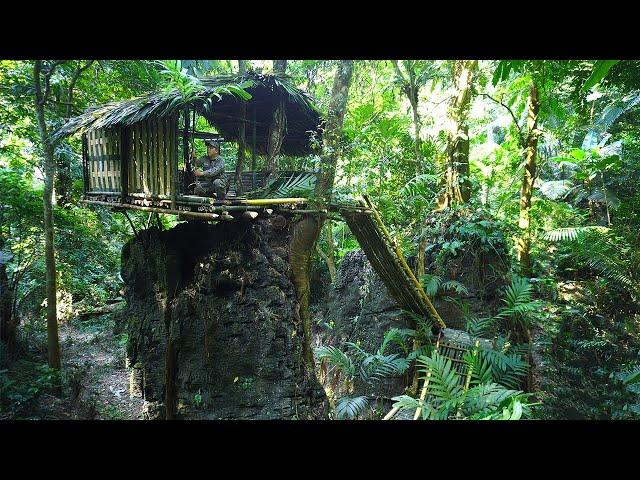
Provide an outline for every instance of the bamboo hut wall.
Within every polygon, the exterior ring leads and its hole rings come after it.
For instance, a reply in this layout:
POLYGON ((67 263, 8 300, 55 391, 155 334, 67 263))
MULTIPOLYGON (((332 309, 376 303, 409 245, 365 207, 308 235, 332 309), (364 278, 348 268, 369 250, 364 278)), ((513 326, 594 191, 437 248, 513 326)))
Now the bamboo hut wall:
POLYGON ((177 158, 176 139, 177 129, 176 116, 165 119, 152 119, 134 124, 129 130, 129 193, 134 194, 142 194, 146 197, 169 198, 171 194, 173 176, 177 173, 173 171, 172 166, 177 158))
POLYGON ((120 144, 119 131, 116 129, 105 129, 101 130, 89 131, 86 138, 86 162, 88 186, 88 190, 92 192, 121 192, 120 159, 120 144))

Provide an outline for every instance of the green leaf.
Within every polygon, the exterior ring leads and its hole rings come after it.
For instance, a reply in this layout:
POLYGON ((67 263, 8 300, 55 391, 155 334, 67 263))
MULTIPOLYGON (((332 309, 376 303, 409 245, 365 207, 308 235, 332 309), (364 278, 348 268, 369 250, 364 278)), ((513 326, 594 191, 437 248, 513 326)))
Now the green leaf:
POLYGON ((633 384, 640 382, 640 369, 638 369, 625 377, 623 380, 624 383, 628 385, 633 384))
POLYGON ((620 61, 618 60, 597 60, 594 65, 591 74, 582 87, 580 91, 585 91, 596 85, 598 83, 605 78, 611 68, 620 61))

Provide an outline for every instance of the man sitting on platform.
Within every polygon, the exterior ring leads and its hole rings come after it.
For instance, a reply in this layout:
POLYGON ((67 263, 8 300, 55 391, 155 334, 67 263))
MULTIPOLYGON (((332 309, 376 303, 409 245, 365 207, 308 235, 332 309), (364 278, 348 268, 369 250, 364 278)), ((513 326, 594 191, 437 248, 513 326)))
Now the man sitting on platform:
POLYGON ((196 160, 194 154, 196 183, 194 190, 194 194, 200 196, 215 196, 217 200, 224 200, 227 190, 227 183, 224 178, 225 164, 224 160, 219 153, 220 148, 218 142, 209 139, 204 141, 207 148, 207 154, 196 160))

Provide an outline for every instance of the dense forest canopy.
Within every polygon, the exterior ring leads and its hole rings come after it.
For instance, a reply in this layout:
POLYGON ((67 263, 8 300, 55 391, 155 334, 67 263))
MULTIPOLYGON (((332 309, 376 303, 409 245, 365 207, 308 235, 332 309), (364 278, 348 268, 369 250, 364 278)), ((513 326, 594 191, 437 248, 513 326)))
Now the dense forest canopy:
MULTIPOLYGON (((310 155, 293 156, 265 147, 257 157, 256 169, 322 172, 316 192, 318 205, 369 197, 430 298, 453 309, 469 336, 493 340, 492 350, 471 350, 469 381, 460 388, 449 363, 435 350, 423 349, 434 339, 419 319, 413 329, 391 328, 375 354, 356 342, 325 346, 322 335, 335 325, 316 316, 314 362, 333 408, 331 418, 381 418, 388 412, 378 409, 380 395, 360 392, 358 385, 373 385, 387 377, 415 376, 404 391, 394 391, 392 404, 400 411, 412 409, 425 418, 636 419, 640 413, 639 262, 640 199, 638 194, 640 145, 640 61, 579 60, 335 60, 128 60, 0 61, 0 418, 44 418, 66 410, 81 376, 69 357, 88 336, 109 346, 114 365, 120 365, 128 334, 114 327, 112 317, 122 299, 121 250, 138 232, 150 228, 151 215, 130 211, 128 217, 83 202, 82 140, 80 135, 55 135, 64 124, 95 107, 144 95, 173 93, 184 100, 195 98, 212 76, 227 75, 243 98, 242 73, 275 74, 307 94, 323 120, 324 136, 310 155), (472 259, 482 279, 472 290, 463 272, 472 259), (425 375, 430 378, 428 395, 419 395, 425 375)), ((341 265, 360 245, 342 218, 330 215, 321 221, 311 260, 311 310, 339 279, 341 265)), ((137 418, 136 414, 97 395, 92 418, 137 418)), ((245 151, 229 143, 221 147, 227 170, 249 169, 245 151)), ((181 220, 174 216, 159 215, 159 227, 170 229, 181 220)), ((277 132, 286 134, 286 123, 273 122, 277 132)), ((207 148, 196 143, 196 155, 203 155, 207 148)))

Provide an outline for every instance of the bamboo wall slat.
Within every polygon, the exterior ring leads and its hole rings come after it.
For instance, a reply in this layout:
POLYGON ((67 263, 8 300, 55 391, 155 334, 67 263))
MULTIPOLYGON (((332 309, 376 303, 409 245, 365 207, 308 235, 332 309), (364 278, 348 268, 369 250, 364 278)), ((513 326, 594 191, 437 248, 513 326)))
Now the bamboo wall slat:
POLYGON ((175 118, 155 119, 137 123, 130 128, 128 133, 130 166, 129 167, 129 193, 143 194, 150 197, 167 197, 171 196, 172 181, 174 173, 171 167, 177 156, 175 134, 176 136, 175 118))
POLYGON ((120 148, 119 131, 112 129, 89 131, 86 136, 87 147, 86 148, 86 163, 88 187, 88 191, 117 192, 121 191, 120 168, 120 148))

